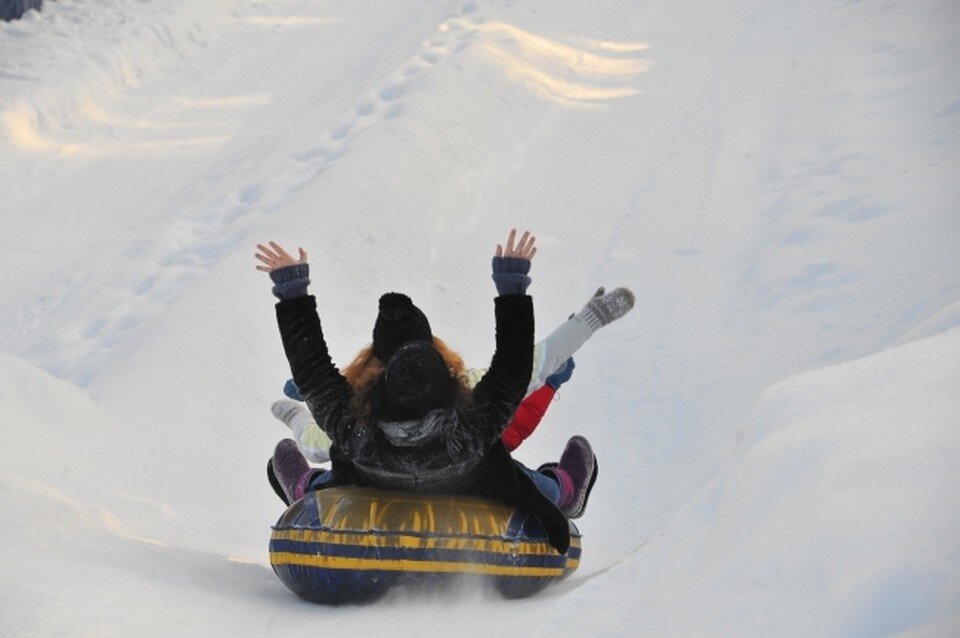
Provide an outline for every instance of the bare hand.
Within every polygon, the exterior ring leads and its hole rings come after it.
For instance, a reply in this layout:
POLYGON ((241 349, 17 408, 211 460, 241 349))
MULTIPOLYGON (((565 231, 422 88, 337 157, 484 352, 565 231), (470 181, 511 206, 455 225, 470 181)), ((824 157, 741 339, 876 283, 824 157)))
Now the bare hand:
POLYGON ((281 268, 294 265, 307 263, 307 253, 301 248, 298 249, 299 253, 299 259, 295 259, 284 250, 280 245, 275 242, 271 241, 267 247, 261 244, 256 244, 259 252, 254 256, 265 265, 257 265, 255 269, 265 272, 269 272, 281 268))
POLYGON ((506 250, 498 243, 496 250, 496 257, 515 257, 528 260, 531 260, 536 253, 535 241, 535 237, 531 235, 529 231, 525 231, 521 237, 520 241, 515 246, 516 233, 516 229, 512 229, 509 235, 507 242, 506 250))

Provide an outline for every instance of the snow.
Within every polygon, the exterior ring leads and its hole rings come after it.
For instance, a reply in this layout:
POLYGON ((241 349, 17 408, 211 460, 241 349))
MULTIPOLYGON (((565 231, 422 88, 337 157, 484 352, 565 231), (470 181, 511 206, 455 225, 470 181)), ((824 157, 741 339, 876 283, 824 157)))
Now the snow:
POLYGON ((405 635, 778 636, 942 636, 960 634, 960 282, 959 219, 960 6, 948 0, 801 3, 572 1, 314 2, 307 0, 59 0, 0 27, 0 233, 0 502, 0 636, 300 635, 308 631, 405 635), (368 607, 323 608, 296 599, 271 573, 267 553, 269 528, 283 509, 264 481, 264 463, 285 429, 267 410, 287 377, 266 278, 253 268, 254 243, 270 239, 310 252, 313 284, 336 361, 345 362, 369 340, 378 296, 389 289, 410 293, 440 334, 474 365, 485 365, 493 346, 489 256, 511 227, 532 229, 540 246, 532 270, 538 332, 544 336, 600 286, 630 286, 639 298, 632 314, 597 333, 578 354, 576 374, 518 458, 531 464, 556 458, 568 436, 584 433, 596 447, 602 472, 583 520, 584 560, 576 575, 531 599, 506 602, 476 591, 424 600, 399 595, 368 607))

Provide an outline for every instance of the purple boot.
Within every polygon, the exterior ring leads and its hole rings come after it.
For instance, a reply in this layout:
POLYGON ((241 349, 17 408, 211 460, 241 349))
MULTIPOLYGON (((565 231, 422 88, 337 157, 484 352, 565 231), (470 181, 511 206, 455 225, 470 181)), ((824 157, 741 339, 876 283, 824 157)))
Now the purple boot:
POLYGON ((293 503, 303 497, 307 486, 314 471, 309 465, 295 443, 292 439, 284 439, 279 442, 275 449, 271 462, 273 472, 289 502, 293 503))
POLYGON ((560 501, 558 505, 565 516, 571 519, 579 518, 583 515, 589 495, 597 478, 598 468, 596 458, 588 441, 584 437, 577 435, 569 440, 558 464, 544 464, 538 470, 544 473, 553 475, 558 481, 560 488, 560 501))

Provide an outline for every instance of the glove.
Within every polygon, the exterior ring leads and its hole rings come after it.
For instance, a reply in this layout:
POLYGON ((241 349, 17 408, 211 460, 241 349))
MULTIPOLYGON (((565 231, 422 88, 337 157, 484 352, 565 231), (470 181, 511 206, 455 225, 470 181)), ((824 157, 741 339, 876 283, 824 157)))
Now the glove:
POLYGON ((292 378, 287 380, 283 388, 284 395, 291 399, 295 401, 304 401, 303 397, 300 395, 299 390, 292 378))
POLYGON ((593 331, 595 331, 628 313, 634 307, 635 297, 632 291, 623 287, 618 288, 608 293, 601 286, 578 314, 586 321, 593 331))
POLYGON ((573 357, 569 357, 562 367, 546 378, 545 383, 556 390, 571 378, 575 365, 573 357))

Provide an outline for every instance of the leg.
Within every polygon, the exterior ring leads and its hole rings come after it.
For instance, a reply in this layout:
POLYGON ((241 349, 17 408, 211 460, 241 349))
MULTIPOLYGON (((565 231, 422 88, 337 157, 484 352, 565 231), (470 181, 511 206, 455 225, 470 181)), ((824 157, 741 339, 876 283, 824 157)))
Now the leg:
POLYGON ((559 505, 561 493, 561 489, 556 477, 529 469, 520 462, 515 461, 516 465, 533 480, 538 489, 553 502, 559 505))
POLYGON ((277 419, 285 423, 291 430, 300 450, 307 459, 314 463, 324 463, 329 461, 329 451, 331 440, 318 425, 309 411, 303 403, 285 399, 274 402, 271 407, 271 411, 277 419))
POLYGON ((327 486, 327 484, 331 482, 334 476, 333 470, 316 469, 307 484, 305 492, 307 493, 321 489, 327 486))

